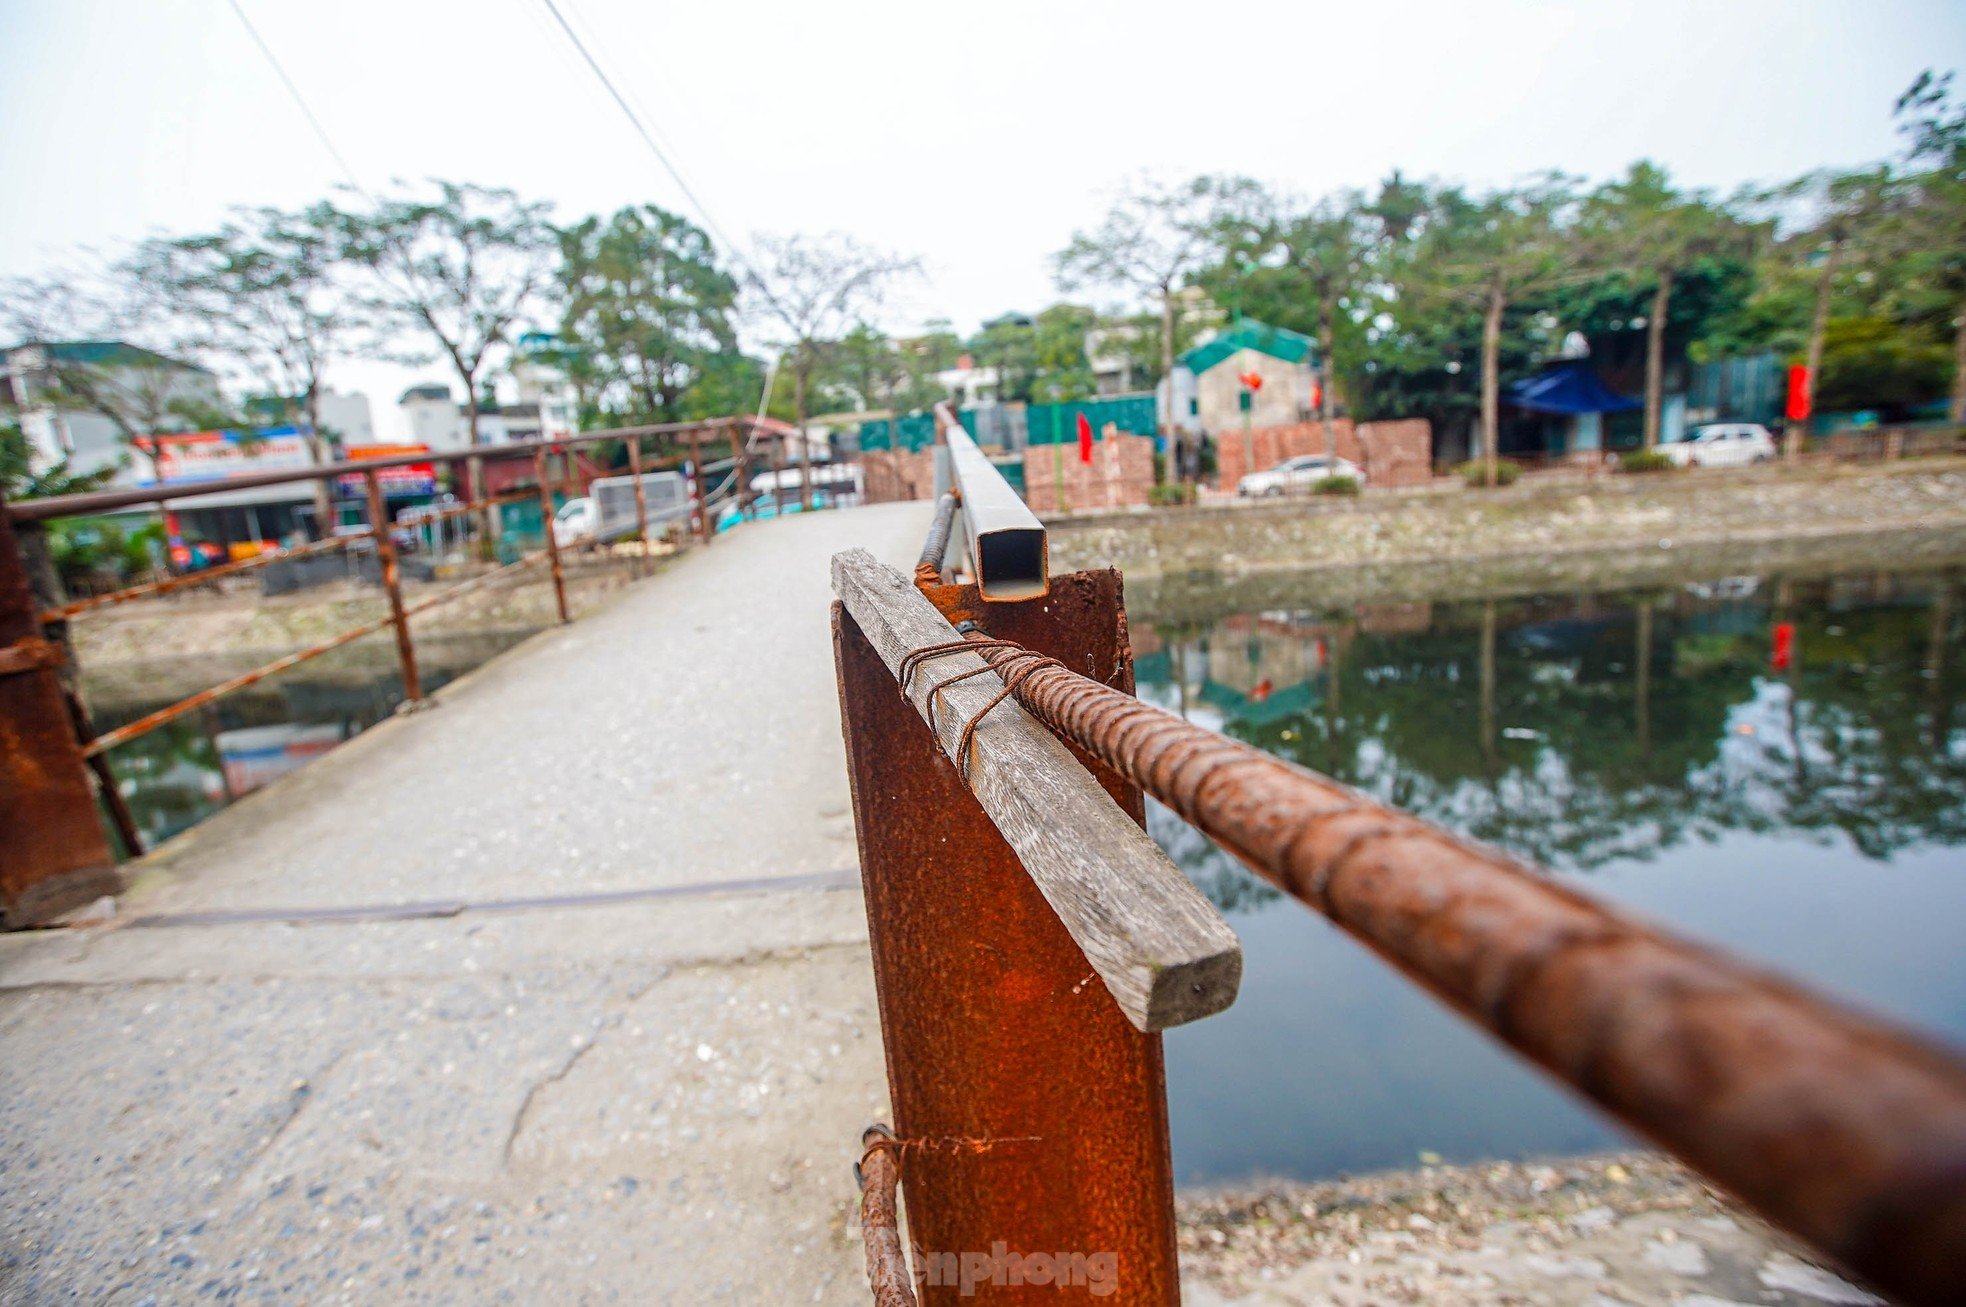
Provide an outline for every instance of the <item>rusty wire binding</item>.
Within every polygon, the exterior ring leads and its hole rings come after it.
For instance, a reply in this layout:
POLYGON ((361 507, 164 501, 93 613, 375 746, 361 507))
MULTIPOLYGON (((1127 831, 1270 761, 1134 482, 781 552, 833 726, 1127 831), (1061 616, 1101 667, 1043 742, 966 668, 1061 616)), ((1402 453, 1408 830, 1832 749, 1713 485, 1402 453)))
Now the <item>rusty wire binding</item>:
POLYGON ((1068 671, 1062 663, 1011 641, 973 635, 957 641, 922 647, 905 655, 896 671, 904 695, 915 671, 926 662, 964 652, 999 651, 1005 655, 1002 661, 1010 670, 987 660, 980 666, 933 683, 926 698, 926 721, 931 733, 938 738, 935 714, 939 694, 954 684, 993 671, 1003 676, 1004 687, 966 722, 957 743, 956 758, 958 770, 966 786, 975 733, 983 719, 1015 692, 1029 676, 1048 666, 1068 671))

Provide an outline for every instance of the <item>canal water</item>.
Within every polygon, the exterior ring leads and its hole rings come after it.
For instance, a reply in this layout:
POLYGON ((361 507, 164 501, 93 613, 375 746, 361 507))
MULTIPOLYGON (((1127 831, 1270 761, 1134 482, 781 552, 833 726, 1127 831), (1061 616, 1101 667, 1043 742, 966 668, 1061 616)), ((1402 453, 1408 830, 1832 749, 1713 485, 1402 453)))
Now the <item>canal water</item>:
MULTIPOLYGON (((146 846, 151 848, 248 794, 297 769, 393 714, 405 696, 392 638, 385 631, 204 706, 108 751, 110 764, 146 846)), ((84 683, 98 731, 108 731, 169 705, 232 671, 175 660, 158 664, 147 678, 124 673, 84 683)), ((418 640, 418 659, 423 690, 432 692, 534 633, 528 627, 418 640)))
MULTIPOLYGON (((1302 607, 1242 610, 1225 587, 1219 615, 1171 622, 1138 612, 1132 622, 1141 695, 1192 719, 1534 861, 1559 879, 1957 1044, 1966 1033, 1966 733, 1957 704, 1966 675, 1966 597, 1958 573, 1793 578, 1743 576, 1634 593, 1567 593, 1493 600, 1322 606, 1307 587, 1302 607)), ((1177 1181, 1191 1183, 1279 1176, 1308 1179, 1425 1163, 1574 1153, 1628 1142, 1589 1109, 1474 1031, 1324 921, 1264 884, 1165 809, 1152 810, 1149 828, 1239 930, 1247 956, 1241 996, 1231 1011, 1165 1037, 1177 1181)))

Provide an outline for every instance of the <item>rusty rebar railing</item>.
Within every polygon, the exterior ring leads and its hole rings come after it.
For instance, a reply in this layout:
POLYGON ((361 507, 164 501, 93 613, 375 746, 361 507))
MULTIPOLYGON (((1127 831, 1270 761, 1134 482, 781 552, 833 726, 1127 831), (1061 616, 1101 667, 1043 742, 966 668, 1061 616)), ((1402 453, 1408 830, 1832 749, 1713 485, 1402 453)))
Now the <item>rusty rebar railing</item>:
POLYGON ((1024 709, 1063 738, 1154 796, 1270 882, 1328 918, 1485 1029, 1775 1222, 1887 1290, 1919 1303, 1966 1301, 1966 1065, 1947 1050, 1603 906, 1511 858, 1071 671, 1058 663, 978 632, 968 639, 1024 709))

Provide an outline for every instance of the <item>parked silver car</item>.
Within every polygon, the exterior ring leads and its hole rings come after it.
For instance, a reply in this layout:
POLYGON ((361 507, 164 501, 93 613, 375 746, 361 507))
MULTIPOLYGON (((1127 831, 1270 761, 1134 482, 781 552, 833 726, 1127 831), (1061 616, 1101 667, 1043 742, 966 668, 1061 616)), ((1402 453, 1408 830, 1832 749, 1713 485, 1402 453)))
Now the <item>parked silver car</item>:
POLYGON ((1334 477, 1350 478, 1363 488, 1367 480, 1364 471, 1349 460, 1318 455, 1306 455, 1286 459, 1271 469, 1246 475, 1238 482, 1238 494, 1245 497, 1272 497, 1292 493, 1308 493, 1321 481, 1334 477))

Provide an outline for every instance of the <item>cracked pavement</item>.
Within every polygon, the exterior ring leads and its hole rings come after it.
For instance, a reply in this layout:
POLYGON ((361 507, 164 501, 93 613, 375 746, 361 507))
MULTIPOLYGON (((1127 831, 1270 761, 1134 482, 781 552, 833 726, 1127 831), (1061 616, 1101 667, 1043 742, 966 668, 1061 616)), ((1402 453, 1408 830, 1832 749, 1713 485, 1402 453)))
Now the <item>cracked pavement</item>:
POLYGON ((219 815, 146 859, 111 926, 0 938, 0 1303, 198 1301, 864 1303, 851 1173, 861 1127, 888 1111, 831 669, 827 559, 858 544, 905 568, 919 549, 929 506, 906 504, 790 518, 746 527, 631 589, 596 616, 538 637, 443 690, 440 710, 394 719, 219 815), (140 922, 143 917, 710 886, 748 882, 731 892, 389 920, 140 922), (756 880, 797 876, 796 888, 760 888, 756 880))

